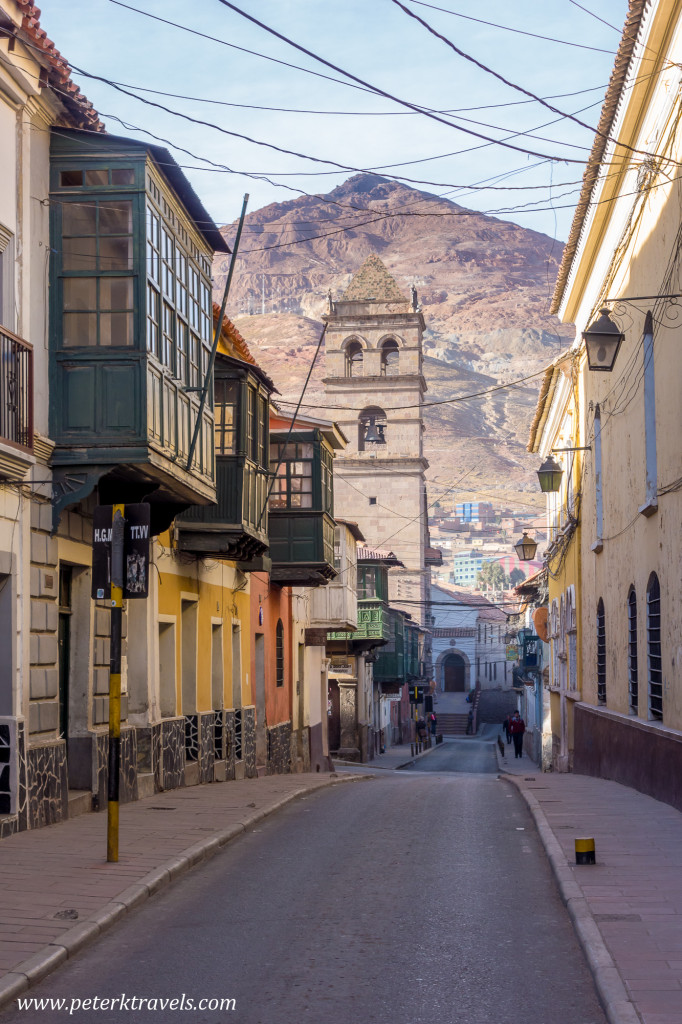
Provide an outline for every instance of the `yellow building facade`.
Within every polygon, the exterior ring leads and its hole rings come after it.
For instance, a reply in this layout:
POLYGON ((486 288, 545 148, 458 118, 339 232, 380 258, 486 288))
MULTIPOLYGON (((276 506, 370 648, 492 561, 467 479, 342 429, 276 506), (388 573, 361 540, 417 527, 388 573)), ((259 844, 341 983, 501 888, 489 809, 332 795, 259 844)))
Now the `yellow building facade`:
POLYGON ((581 636, 581 488, 584 454, 581 450, 580 411, 580 356, 567 351, 561 354, 546 370, 529 438, 528 450, 538 454, 544 462, 550 456, 562 470, 559 489, 546 493, 546 506, 548 546, 544 556, 548 577, 548 638, 550 646, 549 674, 552 769, 559 771, 572 770, 574 743, 574 707, 582 693, 581 636))
POLYGON ((586 453, 581 481, 581 552, 582 700, 575 705, 575 769, 615 779, 682 807, 682 649, 679 632, 682 604, 682 444, 680 309, 682 286, 682 194, 679 177, 682 148, 679 68, 682 61, 682 9, 674 0, 632 0, 557 283, 552 310, 577 327, 573 354, 578 364, 581 436, 592 451, 586 453), (588 369, 583 333, 594 325, 604 309, 622 340, 610 373, 604 371, 604 348, 595 347, 596 370, 588 369))

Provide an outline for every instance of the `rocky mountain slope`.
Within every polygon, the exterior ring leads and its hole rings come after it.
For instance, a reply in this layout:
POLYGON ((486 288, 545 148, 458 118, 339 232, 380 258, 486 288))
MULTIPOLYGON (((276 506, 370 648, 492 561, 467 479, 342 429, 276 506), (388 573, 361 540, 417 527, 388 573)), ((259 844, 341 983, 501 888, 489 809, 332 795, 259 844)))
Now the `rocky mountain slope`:
MULTIPOLYGON (((248 215, 227 310, 263 366, 273 377, 284 398, 297 399, 313 355, 329 290, 338 299, 370 252, 380 256, 406 297, 415 283, 427 326, 425 342, 426 403, 468 395, 539 372, 570 341, 571 330, 546 313, 563 246, 549 237, 467 209, 448 200, 372 175, 359 173, 324 197, 305 197, 265 207, 248 215)), ((515 495, 540 507, 533 470, 537 461, 524 452, 540 377, 524 384, 465 401, 435 405, 426 411, 426 454, 430 461, 431 501, 456 484, 443 504, 485 492, 513 502, 515 495)), ((312 405, 322 406, 324 363, 322 353, 305 400, 312 405)), ((223 286, 228 262, 223 258, 215 262, 216 294, 223 286)), ((225 228, 226 239, 233 241, 236 224, 225 228)))

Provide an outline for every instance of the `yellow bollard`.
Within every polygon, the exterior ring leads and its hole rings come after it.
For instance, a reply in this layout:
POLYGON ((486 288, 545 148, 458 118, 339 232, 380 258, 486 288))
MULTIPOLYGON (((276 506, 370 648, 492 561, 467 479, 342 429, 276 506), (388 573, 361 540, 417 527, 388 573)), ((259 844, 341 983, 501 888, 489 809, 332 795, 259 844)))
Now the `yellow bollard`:
POLYGON ((575 848, 576 864, 581 865, 596 864, 595 843, 594 838, 581 838, 575 840, 575 848))

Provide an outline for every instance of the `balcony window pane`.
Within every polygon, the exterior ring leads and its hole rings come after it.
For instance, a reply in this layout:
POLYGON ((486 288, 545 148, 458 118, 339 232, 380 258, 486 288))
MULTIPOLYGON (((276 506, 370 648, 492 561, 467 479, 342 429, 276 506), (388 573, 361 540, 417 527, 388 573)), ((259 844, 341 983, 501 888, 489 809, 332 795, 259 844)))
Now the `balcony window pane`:
POLYGON ((86 186, 97 186, 108 185, 108 169, 95 169, 85 170, 84 174, 86 186))
POLYGON ((130 347, 133 343, 133 313, 101 313, 100 318, 100 345, 110 347, 130 347))
POLYGON ((174 309, 164 301, 163 308, 162 343, 161 360, 168 367, 173 367, 173 358, 174 340, 173 336, 174 320, 174 309))
POLYGON ((104 271, 133 270, 132 237, 101 237, 99 251, 99 269, 104 271))
POLYGON ((95 201, 88 203, 64 203, 62 207, 62 230, 64 235, 80 236, 96 234, 96 221, 97 207, 95 201))
POLYGON ((111 168, 111 185, 134 185, 134 168, 111 168))
POLYGON ((129 199, 109 202, 100 202, 99 207, 99 234, 132 234, 132 203, 129 199))
POLYGON ((155 289, 149 283, 147 286, 147 350, 158 356, 159 348, 159 330, 160 298, 155 289))
POLYGON ((100 277, 100 297, 99 301, 100 309, 108 310, 115 309, 125 310, 133 308, 133 277, 100 277))
POLYGON ((97 313, 66 313, 63 318, 63 343, 65 347, 89 346, 97 344, 97 313))
POLYGON ((199 380, 199 348, 200 344, 197 336, 190 333, 189 358, 189 375, 188 384, 193 387, 198 386, 199 380))
POLYGON ((184 382, 187 378, 187 358, 188 332, 187 325, 179 318, 177 318, 176 329, 177 347, 176 376, 184 382))
POLYGON ((65 237, 62 243, 62 266, 64 271, 94 271, 96 267, 96 237, 65 237))
POLYGON ((231 381, 216 381, 215 390, 215 449, 217 455, 235 454, 237 402, 237 386, 231 381))
POLYGON ((81 187, 83 179, 83 174, 82 170, 72 170, 68 171, 60 171, 60 187, 81 187))
POLYGON ((64 279, 64 310, 97 310, 97 278, 81 278, 64 279))

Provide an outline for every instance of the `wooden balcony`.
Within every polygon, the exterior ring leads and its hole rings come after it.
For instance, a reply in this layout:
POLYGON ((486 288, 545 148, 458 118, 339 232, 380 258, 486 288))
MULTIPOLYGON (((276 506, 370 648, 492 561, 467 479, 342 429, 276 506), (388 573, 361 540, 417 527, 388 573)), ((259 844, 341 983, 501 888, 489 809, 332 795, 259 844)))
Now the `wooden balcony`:
POLYGON ((268 483, 268 472, 243 456, 216 456, 216 506, 193 506, 175 519, 175 530, 179 550, 204 555, 248 563, 263 556, 268 550, 268 511, 265 505, 268 483))
POLYGON ((323 585, 336 576, 334 565, 334 521, 328 513, 303 509, 276 509, 271 507, 269 523, 270 556, 272 560, 271 582, 286 586, 313 587, 323 585))
POLYGON ((33 462, 33 351, 32 346, 0 325, 0 477, 17 481, 23 478, 28 468, 33 462))

